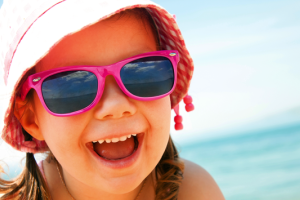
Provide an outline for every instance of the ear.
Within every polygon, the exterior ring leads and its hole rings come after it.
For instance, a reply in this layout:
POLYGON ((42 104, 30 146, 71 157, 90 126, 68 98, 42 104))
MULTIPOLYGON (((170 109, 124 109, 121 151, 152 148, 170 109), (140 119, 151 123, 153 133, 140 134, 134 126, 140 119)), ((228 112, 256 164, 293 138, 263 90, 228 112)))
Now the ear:
POLYGON ((35 112, 34 111, 32 101, 29 101, 25 99, 24 101, 19 97, 18 96, 15 100, 14 114, 17 119, 18 119, 22 126, 30 135, 36 139, 40 140, 44 140, 44 138, 39 128, 38 123, 35 112))

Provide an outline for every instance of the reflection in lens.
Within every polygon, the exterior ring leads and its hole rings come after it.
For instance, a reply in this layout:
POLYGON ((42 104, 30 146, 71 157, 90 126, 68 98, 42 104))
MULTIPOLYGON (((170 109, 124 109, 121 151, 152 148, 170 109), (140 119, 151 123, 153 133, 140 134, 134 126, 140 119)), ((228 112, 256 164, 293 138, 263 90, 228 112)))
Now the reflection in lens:
POLYGON ((55 113, 60 114, 64 114, 74 112, 85 108, 91 104, 94 100, 96 96, 98 85, 97 77, 93 73, 86 71, 69 71, 56 74, 49 77, 44 80, 42 86, 42 92, 44 100, 49 110, 55 113))
POLYGON ((173 69, 172 64, 168 58, 160 56, 151 56, 153 57, 148 57, 135 60, 129 63, 122 67, 120 74, 122 81, 127 90, 131 93, 136 96, 143 97, 153 97, 165 94, 169 92, 172 88, 174 83, 174 73, 173 69))

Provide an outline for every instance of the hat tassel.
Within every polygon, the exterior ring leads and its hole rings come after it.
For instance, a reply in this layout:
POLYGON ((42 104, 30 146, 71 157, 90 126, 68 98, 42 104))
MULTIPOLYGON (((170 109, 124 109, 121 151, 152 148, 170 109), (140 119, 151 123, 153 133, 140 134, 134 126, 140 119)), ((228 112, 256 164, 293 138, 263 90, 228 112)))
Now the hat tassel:
MULTIPOLYGON (((182 123, 183 119, 181 115, 179 115, 179 104, 177 104, 174 108, 174 110, 176 114, 176 116, 174 118, 175 126, 175 130, 181 130, 183 129, 183 125, 182 123)), ((194 110, 194 105, 192 104, 192 100, 193 101, 191 96, 190 95, 186 95, 183 100, 186 105, 185 106, 186 111, 189 112, 194 110)))
POLYGON ((194 110, 194 105, 192 104, 193 100, 191 96, 190 95, 186 95, 183 100, 186 105, 185 106, 186 111, 189 112, 194 110))

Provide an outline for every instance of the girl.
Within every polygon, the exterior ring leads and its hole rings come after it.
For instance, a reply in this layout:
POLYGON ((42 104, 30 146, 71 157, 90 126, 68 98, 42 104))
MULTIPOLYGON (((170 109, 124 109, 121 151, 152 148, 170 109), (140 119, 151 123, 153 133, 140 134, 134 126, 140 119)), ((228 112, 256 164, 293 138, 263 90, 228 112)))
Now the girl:
MULTIPOLYGON (((1 180, 2 199, 113 199, 123 200, 142 199, 224 199, 218 187, 210 175, 199 166, 178 157, 178 153, 169 135, 170 127, 171 108, 178 110, 178 104, 187 93, 193 70, 193 63, 186 48, 180 32, 172 15, 156 4, 146 0, 121 1, 117 0, 102 1, 98 0, 10 0, 4 2, 1 11, 1 64, 4 69, 4 79, 7 84, 14 87, 10 103, 7 109, 2 137, 5 141, 17 150, 27 152, 25 168, 19 177, 11 181, 1 180), (48 157, 37 165, 33 153, 48 152, 48 157)), ((176 116, 176 128, 181 129, 181 116, 176 116)), ((186 97, 187 109, 191 109, 191 99, 186 97)))

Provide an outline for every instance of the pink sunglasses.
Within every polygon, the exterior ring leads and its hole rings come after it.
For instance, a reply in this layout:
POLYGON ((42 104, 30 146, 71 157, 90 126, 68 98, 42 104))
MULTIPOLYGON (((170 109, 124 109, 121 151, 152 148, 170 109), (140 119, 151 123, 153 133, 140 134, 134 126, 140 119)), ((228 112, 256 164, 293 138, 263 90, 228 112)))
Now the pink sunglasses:
POLYGON ((168 95, 173 91, 176 85, 177 76, 177 65, 179 61, 178 51, 174 50, 165 50, 146 53, 134 56, 113 64, 105 66, 72 66, 53 69, 34 74, 29 76, 23 85, 21 91, 21 99, 24 100, 30 89, 34 89, 37 93, 40 100, 45 109, 51 114, 57 116, 70 116, 82 113, 90 109, 97 104, 101 97, 104 89, 105 78, 108 74, 113 76, 121 90, 129 97, 136 100, 147 101, 159 99, 168 95))

